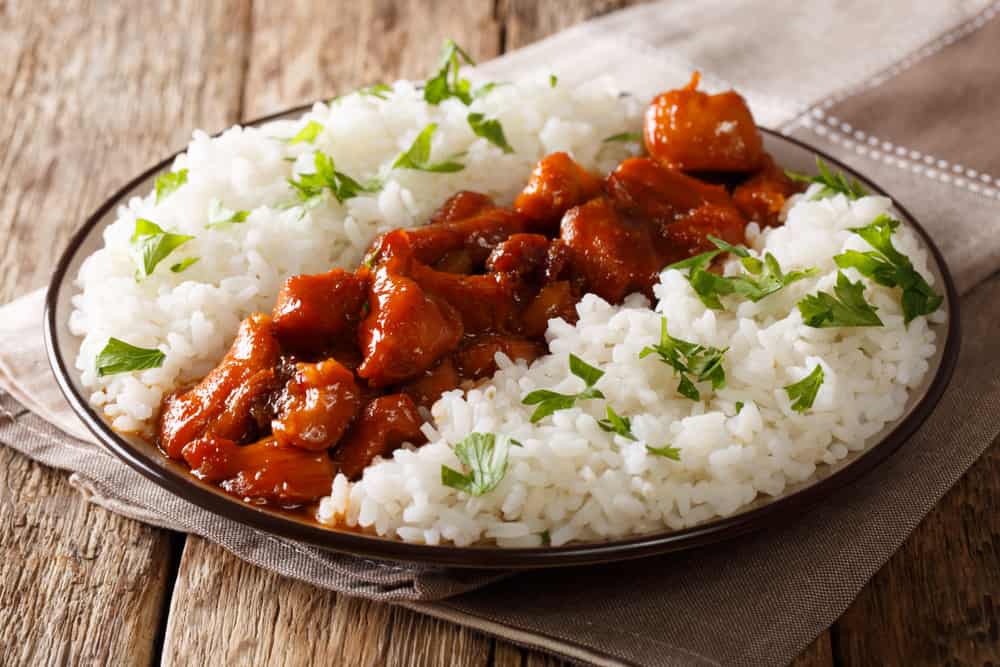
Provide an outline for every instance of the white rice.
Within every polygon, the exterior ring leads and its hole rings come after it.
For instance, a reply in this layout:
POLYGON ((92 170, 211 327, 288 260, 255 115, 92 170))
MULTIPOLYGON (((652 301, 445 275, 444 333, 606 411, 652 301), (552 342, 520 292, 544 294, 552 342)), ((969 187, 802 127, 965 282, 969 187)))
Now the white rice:
POLYGON ((357 266, 373 237, 386 230, 420 224, 449 196, 464 188, 487 193, 507 205, 524 185, 535 162, 550 152, 566 150, 589 169, 606 172, 637 146, 602 142, 603 138, 639 127, 641 106, 635 99, 622 98, 608 79, 578 87, 552 86, 546 72, 531 79, 500 86, 468 107, 453 98, 430 106, 411 82, 397 81, 387 99, 355 94, 315 107, 297 121, 276 121, 258 128, 235 126, 215 139, 196 131, 186 152, 177 158, 172 169, 188 169, 187 183, 156 205, 154 194, 132 199, 104 233, 105 246, 86 260, 79 273, 70 330, 83 338, 76 365, 93 404, 100 407, 117 430, 147 432, 164 394, 207 373, 225 353, 242 318, 255 311, 270 312, 281 283, 287 276, 357 266), (303 214, 302 207, 282 208, 294 198, 286 179, 312 171, 315 148, 333 156, 337 169, 362 182, 381 173, 387 181, 379 193, 351 198, 342 205, 331 197, 303 214), (129 246, 137 218, 147 218, 169 232, 196 236, 160 263, 153 275, 137 283, 129 246), (137 346, 159 349, 167 355, 160 369, 98 377, 94 361, 111 336, 137 346), (431 156, 435 162, 463 152, 464 170, 450 174, 397 170, 384 174, 399 153, 431 122, 438 123, 431 156), (474 110, 499 119, 514 153, 508 154, 472 133, 465 116, 474 110), (207 230, 209 205, 215 197, 228 209, 251 211, 246 222, 207 230), (288 145, 274 137, 292 137, 312 119, 325 126, 315 143, 288 145), (172 273, 168 267, 189 256, 201 259, 181 273, 172 273))
MULTIPOLYGON (((885 327, 815 329, 804 325, 796 304, 805 294, 833 288, 837 271, 832 257, 846 249, 869 250, 849 228, 865 225, 892 206, 888 198, 868 197, 852 202, 839 195, 814 202, 798 196, 790 203, 785 226, 759 232, 754 224, 748 229, 752 248, 773 253, 785 271, 815 266, 820 272, 756 303, 725 297, 726 311, 707 310, 679 271, 662 273, 654 307, 637 294, 617 308, 590 294, 578 305, 579 323, 551 320, 547 334, 551 353, 528 366, 498 356, 502 369, 489 381, 466 394, 450 391, 433 406, 434 426, 425 426, 431 442, 417 449, 403 449, 369 467, 357 484, 339 476, 317 513, 321 522, 358 526, 411 542, 468 545, 486 540, 509 547, 542 545, 545 533, 553 546, 576 540, 599 540, 693 525, 736 512, 761 496, 775 496, 816 474, 819 466, 838 462, 903 413, 909 392, 921 382, 935 349, 935 334, 925 317, 904 326, 898 291, 865 281, 867 300, 876 306, 885 327), (726 387, 716 392, 704 388, 698 402, 677 395, 677 377, 654 355, 639 359, 640 350, 659 341, 661 315, 667 315, 671 336, 729 350, 725 356, 726 387), (475 498, 441 484, 441 465, 462 469, 451 447, 472 431, 502 433, 523 443, 510 448, 509 470, 496 490, 475 498), (574 394, 583 383, 568 372, 568 354, 572 352, 606 372, 596 385, 608 399, 583 402, 532 425, 529 420, 533 407, 520 403, 527 392, 542 388, 574 394), (792 411, 784 386, 801 379, 820 363, 826 376, 812 408, 803 414, 792 411), (600 429, 606 403, 631 420, 635 442, 600 429), (645 446, 679 448, 679 462, 649 454, 645 446)), ((892 239, 930 282, 926 253, 913 231, 902 226, 892 239)), ((725 270, 735 274, 739 264, 731 260, 725 270)), ((929 320, 941 322, 945 315, 939 310, 929 320)), ((853 281, 861 278, 852 268, 846 272, 853 281)))

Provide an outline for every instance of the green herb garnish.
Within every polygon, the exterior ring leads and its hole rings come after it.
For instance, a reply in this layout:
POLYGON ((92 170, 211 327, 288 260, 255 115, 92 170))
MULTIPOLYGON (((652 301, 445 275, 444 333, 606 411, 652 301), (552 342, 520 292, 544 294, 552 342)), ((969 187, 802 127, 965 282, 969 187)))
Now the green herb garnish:
POLYGON ((166 232, 156 224, 146 219, 140 218, 136 220, 134 232, 130 240, 132 257, 137 265, 136 279, 139 280, 152 274, 158 264, 180 246, 194 238, 193 236, 176 234, 166 232))
POLYGON ((558 82, 558 77, 554 74, 550 74, 549 77, 549 82, 550 88, 554 88, 557 86, 558 82))
POLYGON ((391 167, 394 169, 399 168, 438 173, 450 173, 460 171, 465 168, 463 164, 451 160, 435 163, 430 163, 431 144, 433 135, 438 127, 435 123, 431 123, 421 131, 407 150, 399 155, 391 167))
POLYGON ((248 217, 250 212, 243 210, 235 211, 224 207, 220 198, 211 198, 208 210, 208 217, 209 223, 205 226, 208 228, 219 228, 231 224, 244 222, 248 217))
POLYGON ((324 127, 321 123, 311 120, 296 134, 286 141, 290 146, 298 143, 313 143, 318 136, 323 131, 324 127))
POLYGON ((726 379, 722 361, 728 348, 720 349, 686 341, 670 336, 667 331, 667 320, 664 316, 661 320, 661 338, 659 344, 645 347, 638 356, 644 358, 651 354, 657 354, 662 362, 672 367, 680 377, 678 393, 692 400, 700 400, 700 393, 694 382, 711 381, 713 389, 717 390, 725 386, 726 379))
POLYGON ((934 291, 920 273, 916 271, 908 257, 900 253, 893 245, 891 237, 900 222, 882 213, 869 225, 851 230, 859 235, 876 250, 866 252, 850 250, 833 258, 839 268, 853 268, 880 285, 902 288, 902 306, 906 325, 920 315, 927 315, 937 310, 943 301, 943 297, 934 291))
POLYGON ((689 269, 688 281, 700 299, 707 307, 718 310, 724 309, 719 296, 736 293, 751 301, 756 302, 793 283, 816 274, 817 270, 812 268, 784 273, 775 257, 770 252, 766 253, 763 261, 749 253, 747 249, 741 246, 736 246, 709 234, 708 238, 719 249, 706 252, 669 265, 668 269, 689 269), (725 277, 708 271, 708 267, 714 258, 724 251, 738 256, 747 275, 725 277))
POLYGON ((740 414, 745 405, 743 401, 737 401, 735 404, 736 415, 740 414))
POLYGON ((800 381, 784 387, 789 399, 793 401, 791 407, 795 412, 803 413, 812 407, 819 389, 824 381, 824 372, 821 365, 817 364, 813 370, 804 378, 800 381))
POLYGON ((549 390, 536 390, 529 393, 523 398, 522 403, 526 405, 538 405, 530 418, 531 423, 535 423, 559 410, 567 409, 573 407, 578 400, 585 400, 599 398, 604 398, 604 394, 593 386, 603 376, 604 372, 588 364, 574 354, 569 354, 569 366, 571 373, 585 382, 585 389, 577 394, 563 394, 549 390))
POLYGON ((126 372, 143 370, 160 367, 165 359, 165 354, 159 350, 142 348, 131 345, 117 338, 111 337, 96 358, 96 369, 99 376, 103 376, 126 372))
POLYGON ((392 92, 392 87, 385 84, 377 84, 366 88, 362 88, 357 91, 359 95, 374 97, 383 100, 389 99, 387 94, 392 92))
POLYGON ((473 91, 472 96, 475 99, 479 99, 486 96, 496 88, 502 86, 511 85, 510 82, 502 82, 488 82, 482 85, 473 91))
POLYGON ((541 541, 542 546, 547 546, 545 547, 551 546, 551 537, 550 532, 546 529, 539 534, 541 541))
POLYGON ((646 450, 653 455, 670 459, 676 461, 680 461, 680 449, 667 445, 660 447, 654 447, 646 444, 646 450))
POLYGON ((444 44, 437 73, 424 83, 424 100, 430 104, 435 105, 450 97, 457 98, 467 105, 472 102, 472 96, 470 92, 471 85, 468 79, 460 77, 459 72, 463 63, 474 66, 475 64, 470 55, 449 38, 444 44))
POLYGON ((610 405, 606 408, 607 418, 599 420, 598 424, 602 430, 620 435, 625 438, 633 441, 638 440, 631 431, 631 423, 629 418, 618 415, 610 405))
POLYGON ((158 204, 163 199, 170 195, 187 182, 188 173, 188 169, 184 168, 176 172, 170 172, 162 174, 156 178, 155 185, 155 202, 158 204))
POLYGON ((877 309, 864 299, 864 286, 861 281, 853 284, 843 273, 838 271, 837 281, 833 294, 821 291, 814 295, 807 296, 797 304, 804 322, 808 326, 816 328, 873 326, 884 326, 876 313, 877 309))
POLYGON ((485 117, 482 113, 474 112, 467 115, 467 120, 471 128, 476 135, 485 139, 502 149, 504 153, 513 153, 514 149, 508 143, 501 124, 498 120, 485 117))
POLYGON ((519 442, 506 436, 476 432, 470 434, 452 449, 460 462, 469 469, 468 473, 459 472, 445 465, 441 466, 441 481, 443 485, 462 491, 474 496, 481 496, 493 490, 505 476, 508 466, 509 446, 520 446, 519 442))
POLYGON ((381 183, 371 182, 364 186, 349 176, 335 169, 333 158, 321 151, 316 151, 314 159, 315 173, 299 174, 298 180, 289 179, 289 183, 295 190, 300 201, 308 207, 316 206, 325 190, 329 190, 337 200, 341 203, 362 193, 376 192, 381 188, 381 183))
POLYGON ((170 271, 174 273, 180 273, 182 272, 192 265, 196 263, 200 260, 200 257, 189 257, 175 264, 170 267, 170 271))
POLYGON ((786 170, 786 175, 792 180, 804 183, 815 183, 824 186, 811 198, 815 200, 824 198, 840 193, 853 200, 866 196, 869 192, 855 179, 849 180, 842 172, 832 173, 822 159, 817 156, 816 163, 819 175, 811 176, 786 170))
POLYGON ((624 132, 609 136, 603 139, 603 143, 616 142, 641 142, 643 138, 641 132, 624 132))

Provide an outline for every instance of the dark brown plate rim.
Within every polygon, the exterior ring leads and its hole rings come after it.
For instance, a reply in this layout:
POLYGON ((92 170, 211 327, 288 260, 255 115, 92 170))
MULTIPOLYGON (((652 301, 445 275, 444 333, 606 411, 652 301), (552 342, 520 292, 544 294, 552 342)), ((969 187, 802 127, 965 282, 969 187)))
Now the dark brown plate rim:
MULTIPOLYGON (((891 198, 897 210, 917 232, 939 268, 947 297, 948 331, 939 367, 924 396, 891 432, 849 465, 808 486, 752 510, 685 529, 598 543, 581 543, 555 547, 511 548, 413 544, 382 537, 326 528, 297 521, 212 492, 198 484, 190 475, 152 460, 126 440, 118 436, 79 393, 70 378, 71 366, 62 356, 57 339, 56 307, 60 290, 73 257, 90 232, 121 199, 136 186, 172 163, 179 151, 140 174, 104 202, 72 237, 56 266, 45 299, 44 329, 47 357, 60 389, 76 414, 104 446, 138 472, 170 492, 217 515, 274 535, 346 554, 452 567, 518 569, 592 564, 638 558, 712 544, 750 532, 770 528, 795 520, 803 511, 872 470, 892 454, 924 423, 939 401, 956 367, 961 336, 958 297, 951 274, 938 247, 910 213, 883 189, 847 165, 808 144, 766 128, 761 131, 801 147, 839 169, 858 176, 872 192, 891 198)), ((255 125, 311 109, 311 103, 249 121, 246 125, 255 125)))

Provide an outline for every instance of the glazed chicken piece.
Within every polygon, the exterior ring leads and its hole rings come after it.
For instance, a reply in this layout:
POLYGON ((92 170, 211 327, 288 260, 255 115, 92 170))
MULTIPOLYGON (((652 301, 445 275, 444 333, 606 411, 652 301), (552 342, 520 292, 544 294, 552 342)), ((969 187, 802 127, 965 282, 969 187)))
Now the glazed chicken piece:
POLYGON ((276 415, 271 424, 273 436, 279 444, 310 450, 324 450, 336 444, 351 424, 361 407, 360 391, 352 372, 332 358, 316 363, 297 363, 293 374, 276 400, 276 415))
POLYGON ((366 406, 355 425, 334 452, 334 466, 350 479, 357 479, 375 457, 387 455, 405 442, 421 445, 426 439, 420 428, 423 421, 412 399, 404 394, 391 394, 375 399, 366 406))
POLYGON ((262 396, 273 390, 275 381, 275 368, 280 352, 278 342, 274 334, 271 318, 261 313, 256 313, 243 321, 229 351, 217 367, 192 389, 169 395, 164 401, 158 427, 158 444, 170 458, 179 459, 186 444, 202 435, 209 434, 239 442, 255 432, 255 421, 251 411, 262 396))
POLYGON ((576 162, 565 152, 556 152, 545 157, 537 163, 532 173, 528 184, 515 200, 515 210, 533 222, 542 224, 544 229, 554 230, 566 211, 591 199, 601 193, 602 183, 600 178, 591 174, 576 162))
POLYGON ((287 507, 309 503, 329 494, 334 475, 334 466, 326 452, 312 452, 294 447, 284 447, 271 438, 241 447, 231 440, 214 435, 205 435, 188 443, 182 449, 183 457, 195 476, 205 481, 217 483, 230 494, 257 503, 270 503, 287 507))
POLYGON ((444 300, 427 292, 415 281, 404 274, 410 261, 404 254, 397 256, 393 249, 387 259, 375 268, 369 291, 369 313, 359 326, 358 332, 364 359, 356 373, 373 387, 382 387, 410 379, 429 369, 442 357, 456 349, 464 331, 460 314, 444 300))
POLYGON ((779 216, 787 199, 793 195, 804 190, 803 185, 793 181, 776 165, 770 154, 764 154, 764 167, 745 182, 735 188, 733 195, 734 203, 748 220, 767 226, 775 226, 779 224, 779 216))
POLYGON ((287 279, 279 293, 272 317, 276 336, 283 346, 301 350, 315 350, 324 348, 330 341, 348 332, 353 332, 361 318, 361 311, 367 295, 367 282, 364 278, 340 269, 334 269, 326 273, 311 275, 296 275, 287 279))
POLYGON ((686 171, 750 172, 759 168, 763 160, 762 138, 744 99, 734 91, 711 95, 697 91, 700 75, 696 71, 685 88, 668 91, 654 98, 646 112, 644 122, 644 137, 646 149, 650 155, 667 166, 686 171))
POLYGON ((607 178, 607 191, 617 209, 628 216, 653 222, 660 226, 668 225, 705 204, 732 206, 731 198, 723 187, 711 185, 648 158, 626 158, 607 178))
POLYGON ((473 217, 496 207, 494 201, 487 195, 471 191, 460 191, 451 197, 431 215, 428 225, 458 221, 473 217))
POLYGON ((475 380, 490 376, 497 370, 495 358, 497 353, 503 353, 513 361, 522 360, 530 363, 548 351, 543 343, 516 336, 489 334, 472 339, 456 353, 456 361, 462 377, 475 380))
POLYGON ((569 249, 572 272, 581 277, 587 291, 593 292, 611 303, 620 303, 628 293, 641 292, 651 296, 652 286, 664 264, 656 249, 656 240, 649 224, 626 219, 619 214, 607 198, 598 198, 568 211, 561 222, 561 238, 569 249))
POLYGON ((576 306, 581 297, 570 281, 566 280, 551 282, 544 286, 521 313, 521 333, 530 338, 542 339, 547 329, 549 320, 560 318, 571 324, 576 322, 578 318, 576 306))
POLYGON ((416 405, 429 409, 440 397, 444 393, 460 386, 462 379, 451 357, 446 357, 434 367, 426 371, 415 379, 400 387, 400 391, 410 397, 416 405))
POLYGON ((669 243, 669 247, 673 249, 671 254, 664 256, 664 264, 670 264, 699 253, 717 249, 708 237, 713 236, 734 245, 741 245, 745 240, 746 222, 740 212, 730 206, 721 206, 714 204, 705 204, 674 223, 663 228, 663 234, 669 243))
POLYGON ((409 276, 427 293, 451 306, 459 315, 466 335, 498 330, 505 331, 515 326, 519 289, 521 285, 518 281, 502 274, 492 273, 481 275, 462 275, 436 271, 414 261, 408 272, 409 276))
POLYGON ((511 235, 526 231, 527 221, 515 211, 494 207, 479 212, 472 217, 456 220, 451 220, 416 228, 392 232, 386 236, 402 234, 406 236, 415 259, 430 266, 442 264, 441 269, 465 273, 480 270, 493 248, 511 235))

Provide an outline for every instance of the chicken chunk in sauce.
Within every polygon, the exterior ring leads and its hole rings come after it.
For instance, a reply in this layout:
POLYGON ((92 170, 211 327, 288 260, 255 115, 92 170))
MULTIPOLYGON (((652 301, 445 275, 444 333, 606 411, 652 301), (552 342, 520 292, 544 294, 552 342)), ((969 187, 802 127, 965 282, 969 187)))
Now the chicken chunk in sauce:
POLYGON ((799 190, 763 150, 761 136, 743 99, 734 92, 710 95, 697 91, 697 73, 687 87, 659 95, 646 112, 644 131, 647 156, 625 159, 603 179, 561 152, 542 157, 512 207, 502 207, 485 194, 462 190, 449 198, 424 226, 387 232, 374 242, 362 267, 289 277, 282 288, 271 316, 256 313, 243 322, 230 351, 199 384, 165 398, 158 426, 158 444, 169 457, 185 461, 194 475, 248 501, 285 506, 309 505, 328 493, 336 473, 356 480, 373 460, 405 444, 418 447, 425 439, 421 427, 429 409, 445 392, 474 385, 495 374, 499 355, 526 364, 547 353, 545 334, 551 319, 576 322, 578 301, 589 292, 617 304, 636 291, 649 297, 665 265, 711 248, 710 234, 732 243, 743 242, 747 221, 776 225, 785 200, 799 190))

